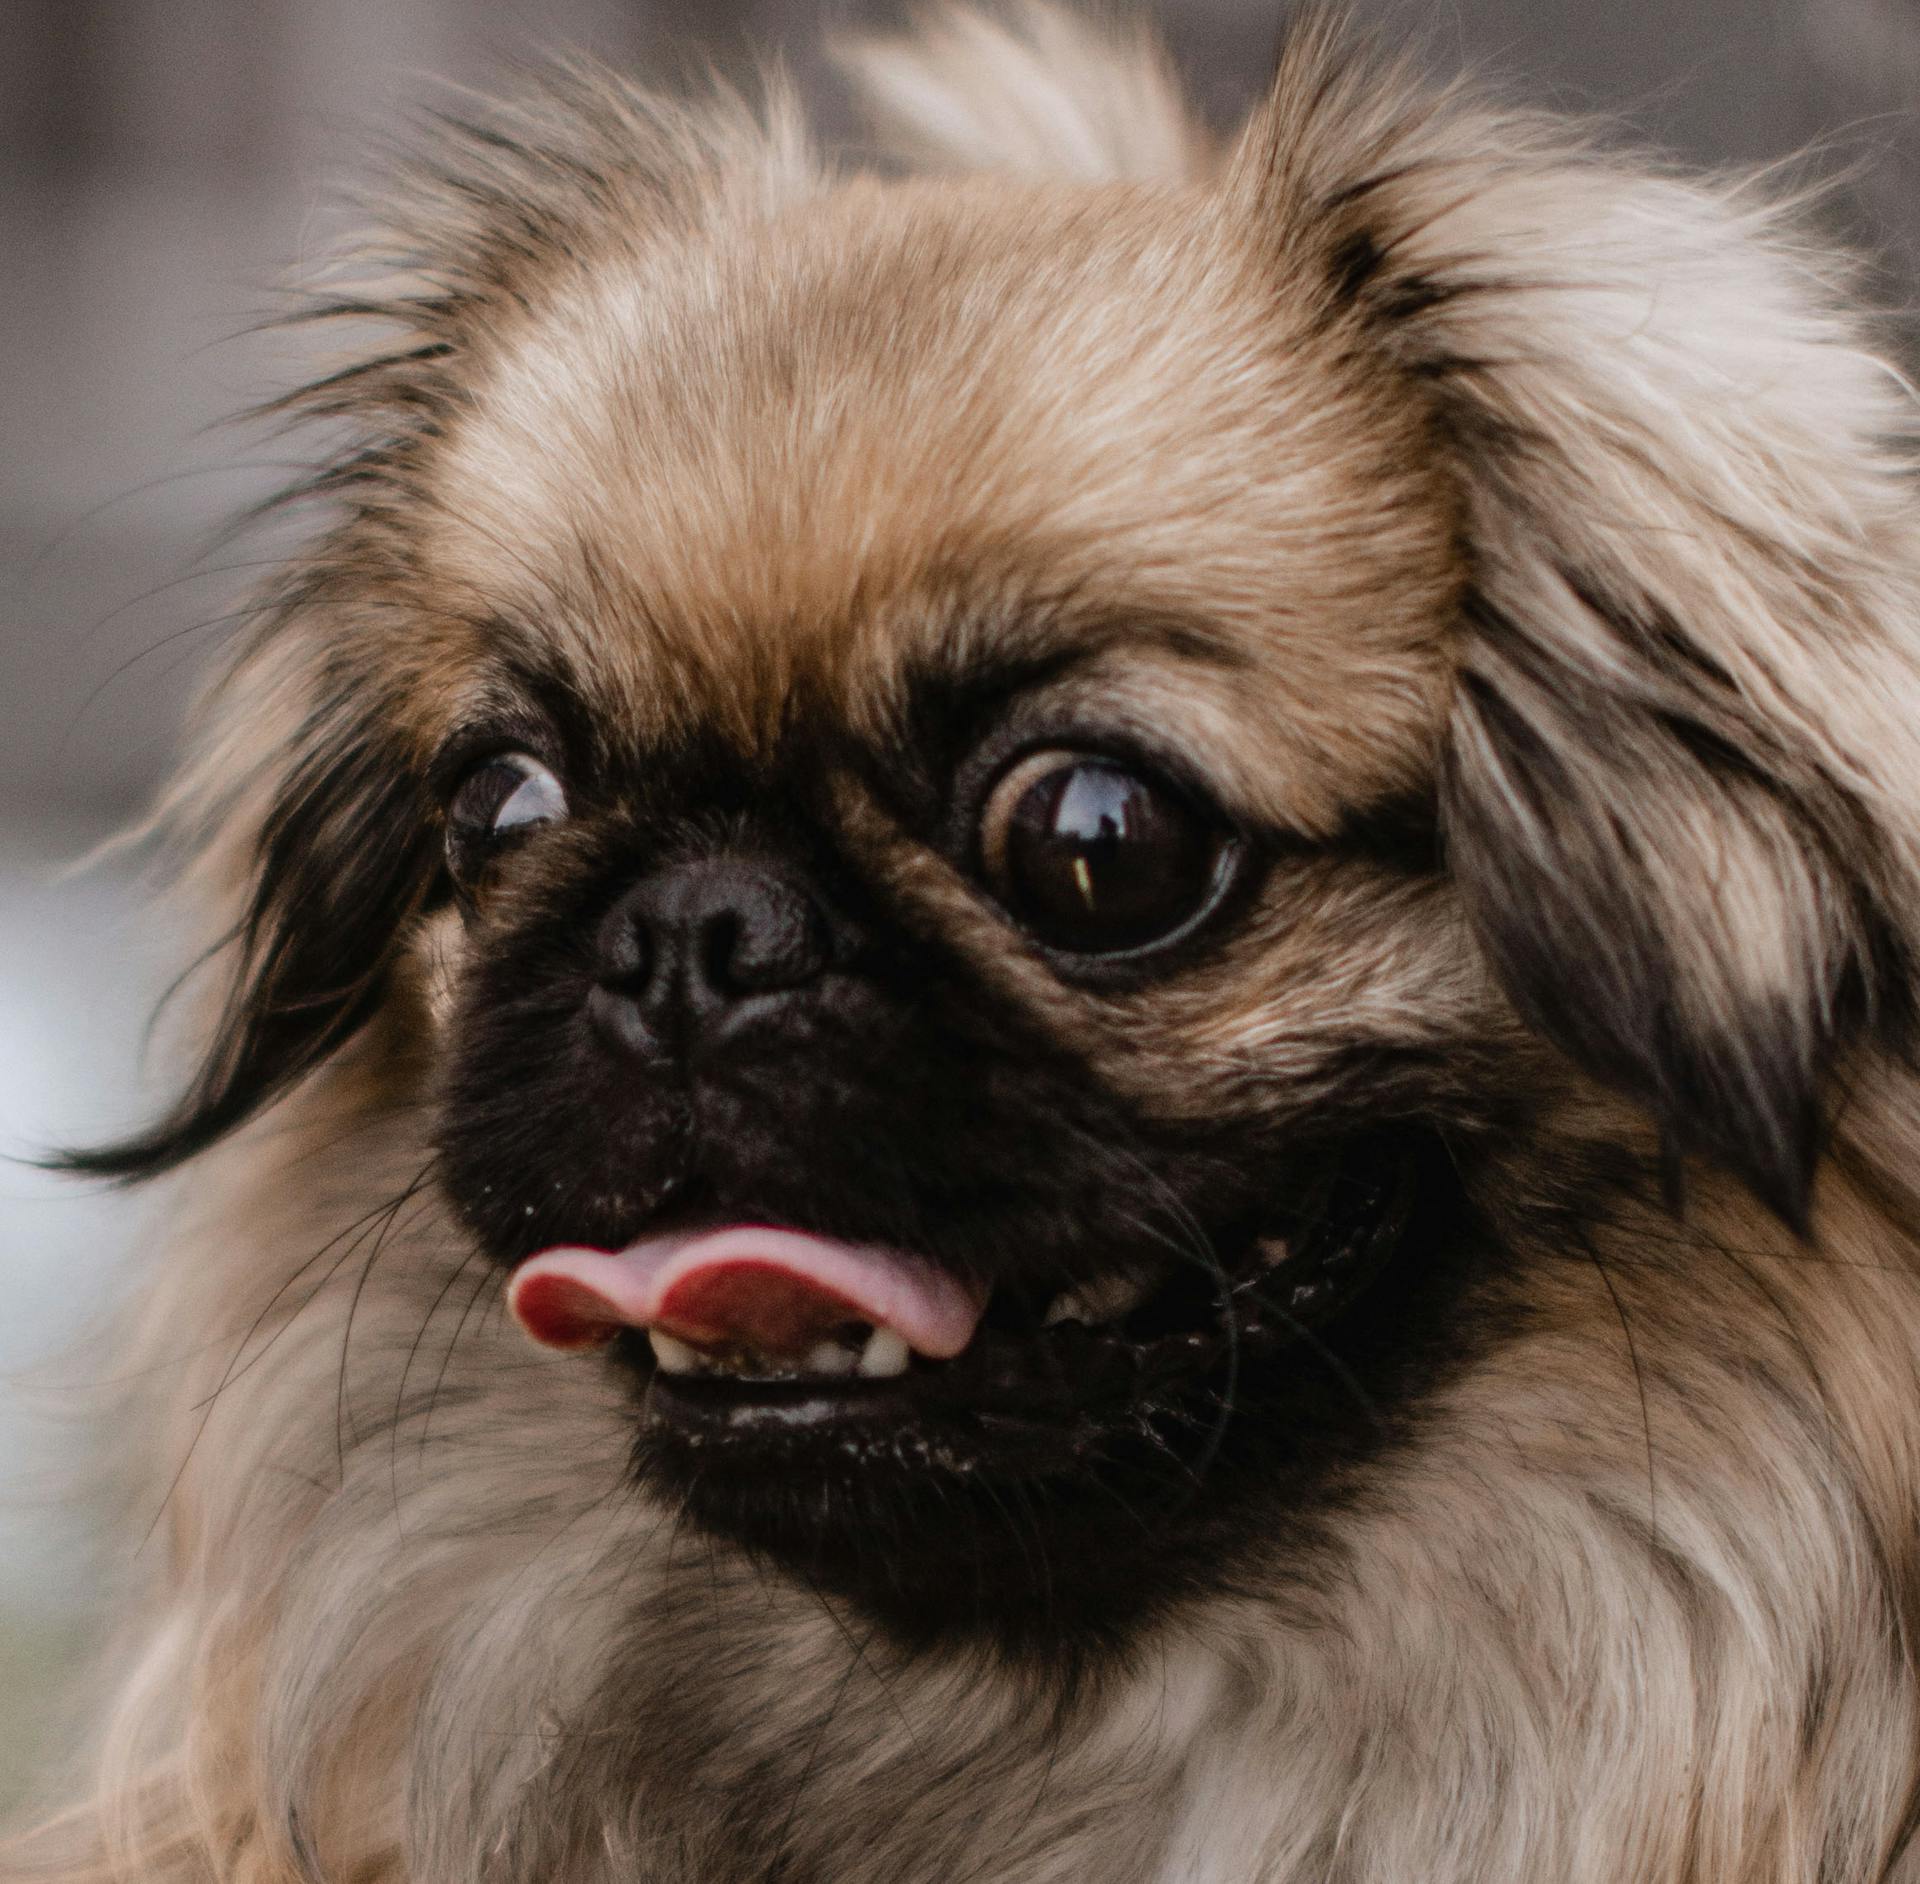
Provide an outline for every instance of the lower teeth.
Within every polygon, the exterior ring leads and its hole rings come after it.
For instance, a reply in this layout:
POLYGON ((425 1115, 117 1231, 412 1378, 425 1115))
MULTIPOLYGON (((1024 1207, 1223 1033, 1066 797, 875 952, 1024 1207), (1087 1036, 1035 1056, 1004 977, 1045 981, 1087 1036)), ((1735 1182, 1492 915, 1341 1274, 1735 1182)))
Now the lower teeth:
POLYGON ((896 1331, 885 1327, 875 1327, 857 1360, 857 1371, 865 1378, 884 1378, 902 1375, 908 1370, 910 1350, 905 1338, 896 1331))
MULTIPOLYGON (((823 1338, 800 1356, 767 1355, 745 1349, 702 1349, 660 1328, 647 1331, 659 1371, 673 1376, 721 1376, 747 1381, 789 1382, 805 1380, 888 1379, 906 1375, 913 1355, 905 1337, 889 1327, 873 1326, 862 1339, 858 1326, 847 1329, 842 1338, 823 1338)), ((1154 1292, 1153 1279, 1112 1275, 1079 1285, 1058 1295, 1045 1310, 1042 1325, 1047 1329, 1073 1324, 1108 1335, 1154 1292)), ((1267 1271, 1287 1262, 1290 1252, 1285 1238, 1271 1238, 1259 1244, 1261 1268, 1267 1271)))
POLYGON ((822 1341, 814 1346, 805 1357, 803 1367, 806 1373, 827 1376, 841 1376, 852 1372, 858 1358, 849 1350, 833 1341, 822 1341))
POLYGON ((692 1374, 707 1371, 707 1358, 691 1346, 660 1329, 649 1329, 648 1334, 649 1342, 657 1364, 662 1371, 677 1374, 692 1374))
POLYGON ((1147 1296, 1150 1287, 1145 1280, 1114 1276, 1081 1285, 1058 1296, 1048 1307, 1043 1318, 1043 1326, 1051 1327, 1066 1322, 1078 1322, 1091 1327, 1103 1326, 1120 1321, 1147 1296))
POLYGON ((891 1328, 875 1326, 858 1348, 831 1339, 818 1342, 801 1358, 762 1355, 745 1350, 708 1350, 699 1348, 662 1329, 649 1329, 648 1337, 658 1368, 665 1373, 678 1376, 723 1375, 750 1380, 837 1379, 852 1376, 873 1379, 898 1377, 907 1373, 912 1353, 905 1337, 891 1328))

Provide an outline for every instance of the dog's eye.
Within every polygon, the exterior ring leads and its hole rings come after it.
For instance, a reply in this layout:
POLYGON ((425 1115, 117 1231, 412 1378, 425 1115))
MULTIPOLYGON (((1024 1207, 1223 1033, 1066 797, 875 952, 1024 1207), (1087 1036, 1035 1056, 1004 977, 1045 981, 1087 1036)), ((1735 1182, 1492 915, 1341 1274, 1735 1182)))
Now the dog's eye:
POLYGON ((1053 751, 1029 756, 1003 776, 988 798, 981 825, 981 856, 989 886, 1010 914, 1042 943, 1075 954, 1112 954, 1173 938, 1214 904, 1230 844, 1224 832, 1172 786, 1101 756, 1053 751))
POLYGON ((522 753, 504 753, 486 759, 467 773, 451 797, 447 813, 447 848, 449 867, 457 883, 472 885, 496 851, 531 828, 559 821, 569 813, 566 795, 554 772, 538 760, 522 753))

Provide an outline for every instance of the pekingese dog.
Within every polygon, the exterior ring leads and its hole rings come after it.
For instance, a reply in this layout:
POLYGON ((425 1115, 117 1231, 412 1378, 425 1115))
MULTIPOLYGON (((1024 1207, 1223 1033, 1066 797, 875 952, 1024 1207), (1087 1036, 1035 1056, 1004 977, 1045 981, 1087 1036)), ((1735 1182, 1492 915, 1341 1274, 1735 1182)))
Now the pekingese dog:
POLYGON ((1920 1876, 1920 1100, 1912 978, 1920 939, 1920 540, 1908 391, 1853 312, 1846 272, 1750 185, 1692 182, 1410 75, 1307 20, 1252 122, 1222 146, 1193 120, 1150 44, 1035 5, 852 51, 890 142, 873 169, 823 167, 788 100, 668 104, 590 71, 444 139, 395 192, 389 226, 312 310, 350 349, 285 405, 342 441, 305 492, 327 519, 266 601, 166 810, 220 968, 181 1101, 147 1134, 73 1162, 123 1180, 185 1167, 134 1357, 164 1559, 81 1803, 15 1851, 11 1877, 189 1884, 1855 1884, 1920 1876))

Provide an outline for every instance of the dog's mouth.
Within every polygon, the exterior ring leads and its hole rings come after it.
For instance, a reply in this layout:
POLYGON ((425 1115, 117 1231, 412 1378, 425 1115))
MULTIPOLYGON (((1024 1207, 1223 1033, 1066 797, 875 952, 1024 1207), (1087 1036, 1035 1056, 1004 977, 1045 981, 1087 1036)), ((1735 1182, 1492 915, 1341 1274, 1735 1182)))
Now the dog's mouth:
POLYGON ((1178 1403, 1184 1389, 1307 1337, 1364 1289, 1397 1245, 1411 1205, 1404 1164, 1390 1158, 1332 1159, 1282 1232, 1267 1224, 1218 1238, 1163 1239, 1152 1252, 1057 1287, 975 1281, 913 1253, 773 1224, 713 1221, 648 1235, 619 1250, 555 1247, 519 1265, 508 1298, 519 1325, 537 1343, 556 1349, 618 1348, 646 1375, 648 1418, 697 1446, 749 1454, 773 1445, 786 1454, 810 1441, 938 1440, 921 1455, 955 1461, 1027 1451, 1045 1434, 1034 1464, 1097 1441, 1117 1417, 1178 1403))

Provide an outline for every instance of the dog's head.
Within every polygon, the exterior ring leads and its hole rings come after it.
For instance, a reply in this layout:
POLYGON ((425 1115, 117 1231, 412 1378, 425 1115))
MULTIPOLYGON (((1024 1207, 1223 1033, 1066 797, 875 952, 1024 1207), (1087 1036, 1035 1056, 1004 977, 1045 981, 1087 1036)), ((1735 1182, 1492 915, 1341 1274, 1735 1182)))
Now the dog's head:
POLYGON ((1876 442, 1888 397, 1788 248, 1731 202, 1609 166, 1516 119, 1435 110, 1304 30, 1256 121, 1217 159, 1138 61, 1126 123, 1095 112, 1114 54, 1040 81, 1036 44, 973 24, 967 44, 1026 75, 1007 123, 886 52, 870 72, 942 126, 955 162, 980 138, 1031 163, 967 176, 829 179, 785 119, 666 111, 595 79, 452 144, 406 199, 392 287, 325 311, 386 322, 388 338, 291 402, 355 435, 318 484, 343 510, 290 580, 220 697, 217 754, 192 790, 243 895, 231 994, 191 1091, 160 1127, 92 1164, 138 1174, 186 1160, 298 1085, 350 1060, 360 1109, 429 1103, 437 1184, 534 1334, 627 1382, 637 1468, 709 1526, 921 1624, 1043 1614, 1050 1565, 1071 1561, 1085 1616, 1112 1622, 1291 1521, 1524 1311, 1531 1255, 1701 1183, 1741 1182, 1791 1226, 1805 1225, 1835 1069, 1903 1025, 1910 840, 1891 813, 1915 757, 1881 575, 1905 500, 1876 442))

